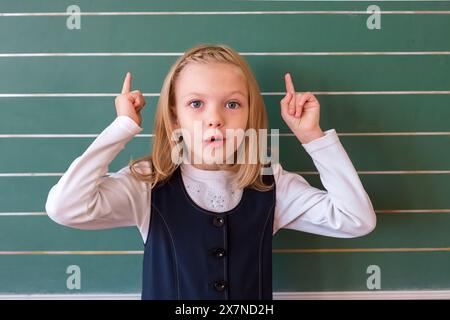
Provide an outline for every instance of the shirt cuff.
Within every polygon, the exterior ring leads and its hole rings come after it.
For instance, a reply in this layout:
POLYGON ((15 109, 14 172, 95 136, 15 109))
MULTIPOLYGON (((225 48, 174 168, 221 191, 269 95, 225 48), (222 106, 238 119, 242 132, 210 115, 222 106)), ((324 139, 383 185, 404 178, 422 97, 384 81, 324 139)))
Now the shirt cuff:
POLYGON ((330 129, 324 132, 324 136, 313 140, 307 143, 302 145, 309 154, 314 153, 314 152, 319 150, 330 146, 340 141, 339 140, 339 139, 335 129, 330 129))
POLYGON ((139 133, 143 130, 134 120, 127 116, 121 115, 122 116, 117 116, 115 120, 113 121, 113 125, 117 125, 123 128, 129 132, 131 134, 135 135, 139 133))

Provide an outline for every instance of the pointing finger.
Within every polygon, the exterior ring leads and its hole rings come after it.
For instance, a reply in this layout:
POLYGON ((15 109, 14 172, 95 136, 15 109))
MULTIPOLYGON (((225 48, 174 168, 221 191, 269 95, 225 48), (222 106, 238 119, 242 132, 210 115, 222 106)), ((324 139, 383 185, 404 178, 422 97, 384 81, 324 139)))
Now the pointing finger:
POLYGON ((129 93, 131 89, 131 73, 129 72, 127 72, 123 85, 121 94, 129 93))
POLYGON ((286 91, 289 92, 293 93, 295 92, 294 85, 292 81, 291 75, 288 72, 286 75, 285 73, 285 77, 286 91))

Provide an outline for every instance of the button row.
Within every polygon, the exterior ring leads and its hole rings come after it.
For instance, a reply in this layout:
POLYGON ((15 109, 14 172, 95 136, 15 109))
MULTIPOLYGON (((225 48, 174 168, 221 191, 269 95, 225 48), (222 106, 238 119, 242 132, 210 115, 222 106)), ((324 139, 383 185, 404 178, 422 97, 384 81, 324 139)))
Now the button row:
MULTIPOLYGON (((214 282, 213 286, 215 290, 219 292, 223 292, 228 286, 228 282, 221 280, 219 280, 214 282)), ((226 250, 223 248, 214 248, 212 252, 214 256, 215 256, 220 259, 225 257, 226 255, 226 250)), ((222 217, 217 216, 213 218, 213 225, 217 227, 223 227, 225 223, 225 219, 222 217)))

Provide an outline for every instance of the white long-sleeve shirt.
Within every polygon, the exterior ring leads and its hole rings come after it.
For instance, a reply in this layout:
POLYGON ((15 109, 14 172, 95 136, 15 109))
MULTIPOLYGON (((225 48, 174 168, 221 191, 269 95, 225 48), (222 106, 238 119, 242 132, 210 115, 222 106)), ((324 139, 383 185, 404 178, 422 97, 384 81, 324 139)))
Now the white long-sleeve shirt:
MULTIPOLYGON (((127 166, 108 176, 108 166, 129 141, 143 129, 127 116, 118 116, 93 142, 82 155, 75 159, 67 170, 49 192, 45 207, 50 218, 59 224, 81 229, 100 229, 129 226, 137 226, 145 243, 148 234, 151 211, 151 190, 145 182, 135 179, 127 166)), ((312 158, 326 191, 313 187, 299 174, 285 171, 280 164, 272 164, 276 187, 276 201, 274 217, 273 234, 282 228, 292 229, 317 234, 335 237, 348 238, 361 236, 371 232, 376 224, 376 217, 370 200, 361 183, 356 171, 338 138, 335 129, 325 131, 325 136, 302 145, 312 158)), ((221 212, 230 210, 239 203, 243 189, 232 189, 232 172, 222 170, 216 171, 204 170, 182 163, 181 168, 182 178, 189 195, 196 204, 210 211, 221 212)), ((144 173, 151 172, 148 163, 140 162, 138 169, 144 173)))

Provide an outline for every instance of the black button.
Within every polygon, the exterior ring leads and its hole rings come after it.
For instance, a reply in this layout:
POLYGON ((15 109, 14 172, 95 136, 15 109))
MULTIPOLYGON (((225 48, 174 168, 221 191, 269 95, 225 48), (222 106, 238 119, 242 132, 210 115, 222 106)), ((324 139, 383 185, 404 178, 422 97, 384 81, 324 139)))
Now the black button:
POLYGON ((222 248, 217 248, 213 250, 213 254, 218 258, 223 258, 226 254, 226 250, 222 248))
POLYGON ((217 291, 221 292, 225 290, 227 286, 227 285, 226 281, 215 281, 214 283, 214 287, 217 291))
POLYGON ((218 227, 222 227, 223 226, 225 221, 223 217, 215 217, 214 216, 213 221, 214 226, 218 227))

